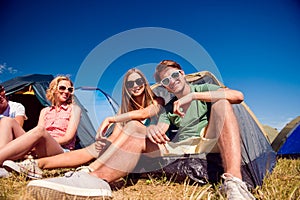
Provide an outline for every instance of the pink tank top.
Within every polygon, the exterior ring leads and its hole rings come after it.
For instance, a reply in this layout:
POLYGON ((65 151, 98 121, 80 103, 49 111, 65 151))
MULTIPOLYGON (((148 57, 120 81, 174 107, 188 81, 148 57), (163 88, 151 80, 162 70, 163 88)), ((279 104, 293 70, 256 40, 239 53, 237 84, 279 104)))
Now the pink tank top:
MULTIPOLYGON (((44 122, 45 120, 45 128, 53 138, 58 138, 64 136, 68 127, 69 121, 71 116, 72 106, 73 105, 61 105, 58 111, 57 112, 54 106, 48 107, 46 108, 44 122)), ((75 144, 76 138, 74 135, 74 138, 69 143, 62 146, 63 148, 71 150, 75 148, 75 144)))

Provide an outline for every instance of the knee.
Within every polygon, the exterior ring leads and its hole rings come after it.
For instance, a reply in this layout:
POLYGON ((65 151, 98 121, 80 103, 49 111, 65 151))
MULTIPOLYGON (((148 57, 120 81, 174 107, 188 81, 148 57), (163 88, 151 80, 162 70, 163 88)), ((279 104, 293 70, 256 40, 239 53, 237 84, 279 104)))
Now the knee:
POLYGON ((33 130, 33 131, 37 136, 41 138, 41 137, 45 137, 46 135, 47 133, 48 135, 47 131, 46 131, 44 126, 41 126, 40 125, 36 126, 33 130))
POLYGON ((13 124, 18 122, 12 118, 8 117, 3 117, 0 121, 1 123, 11 126, 15 125, 13 124))
POLYGON ((145 130, 145 126, 138 121, 134 120, 133 120, 129 122, 128 122, 123 129, 123 133, 124 133, 131 136, 136 135, 144 134, 145 130))
POLYGON ((233 112, 233 108, 231 103, 227 100, 226 99, 222 99, 220 100, 219 100, 213 103, 211 109, 212 112, 218 114, 222 114, 222 115, 226 114, 231 113, 233 112))

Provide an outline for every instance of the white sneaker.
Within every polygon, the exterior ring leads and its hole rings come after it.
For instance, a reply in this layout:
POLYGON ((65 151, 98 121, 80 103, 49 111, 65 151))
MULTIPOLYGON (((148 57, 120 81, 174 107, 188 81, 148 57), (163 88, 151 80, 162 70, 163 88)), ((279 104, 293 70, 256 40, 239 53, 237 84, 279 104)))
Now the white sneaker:
POLYGON ((224 173, 221 177, 224 179, 223 188, 222 188, 226 194, 228 200, 255 200, 255 197, 249 192, 245 183, 241 179, 234 177, 230 174, 228 173, 224 173))
POLYGON ((10 176, 9 172, 5 169, 4 168, 0 168, 0 178, 5 178, 10 176))
POLYGON ((10 172, 14 171, 20 174, 23 174, 29 178, 34 179, 41 179, 42 177, 43 172, 38 166, 37 161, 31 158, 30 158, 20 162, 16 162, 9 160, 4 161, 3 166, 6 170, 10 172))
POLYGON ((111 199, 112 195, 111 189, 108 183, 101 179, 91 175, 84 171, 76 171, 68 176, 45 179, 37 180, 30 181, 27 187, 27 191, 29 196, 30 195, 37 199, 88 199, 111 199))
POLYGON ((73 175, 73 173, 80 171, 86 172, 87 173, 92 172, 91 168, 88 166, 83 166, 76 168, 76 169, 65 173, 65 176, 68 177, 73 175))

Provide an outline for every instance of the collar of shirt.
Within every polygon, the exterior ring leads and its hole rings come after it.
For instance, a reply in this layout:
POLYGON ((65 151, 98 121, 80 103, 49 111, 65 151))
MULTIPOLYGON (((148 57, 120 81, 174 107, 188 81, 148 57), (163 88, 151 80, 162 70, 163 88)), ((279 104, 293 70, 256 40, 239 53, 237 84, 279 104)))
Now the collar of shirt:
MULTIPOLYGON (((62 109, 66 111, 67 110, 69 105, 67 104, 63 104, 59 107, 59 111, 62 109)), ((55 109, 55 107, 53 104, 50 109, 51 110, 55 109)))

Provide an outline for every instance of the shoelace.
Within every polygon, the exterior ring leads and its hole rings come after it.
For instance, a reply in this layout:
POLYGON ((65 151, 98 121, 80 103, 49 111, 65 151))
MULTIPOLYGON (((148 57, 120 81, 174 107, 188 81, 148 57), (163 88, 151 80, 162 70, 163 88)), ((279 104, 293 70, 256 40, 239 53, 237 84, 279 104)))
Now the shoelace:
POLYGON ((35 169, 36 163, 34 159, 30 154, 27 159, 22 163, 21 162, 21 167, 27 171, 31 171, 35 173, 35 169))
POLYGON ((70 177, 74 175, 72 174, 76 174, 75 173, 80 171, 91 172, 92 170, 87 166, 83 166, 76 168, 76 169, 69 172, 67 172, 65 173, 65 177, 70 177))

